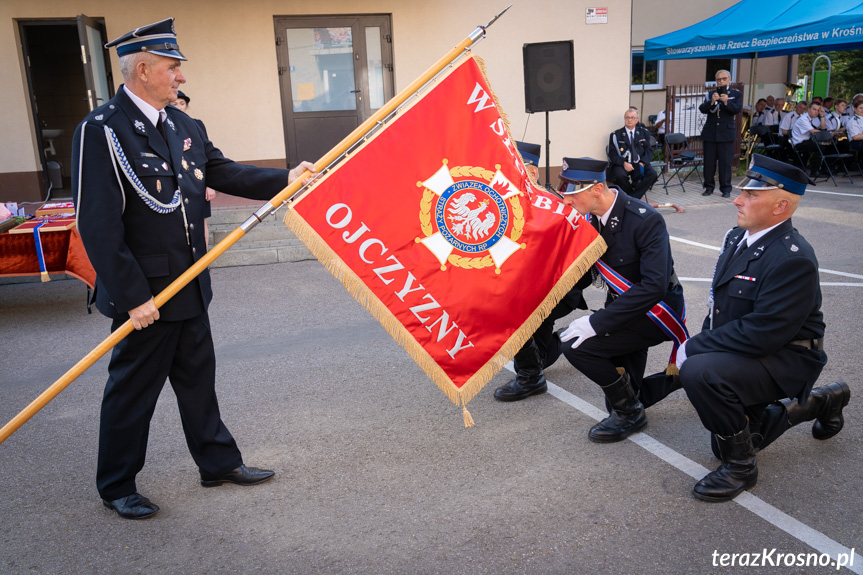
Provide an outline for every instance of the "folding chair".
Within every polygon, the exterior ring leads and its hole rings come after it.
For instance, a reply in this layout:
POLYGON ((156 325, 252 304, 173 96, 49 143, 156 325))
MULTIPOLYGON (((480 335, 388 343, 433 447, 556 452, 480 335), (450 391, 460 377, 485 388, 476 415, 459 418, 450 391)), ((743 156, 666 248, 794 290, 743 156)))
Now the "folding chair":
MULTIPOLYGON (((662 183, 667 195, 668 194, 665 173, 667 165, 664 159, 658 160, 652 160, 649 165, 657 172, 662 179, 662 183)), ((656 151, 658 143, 655 137, 651 136, 649 142, 650 148, 656 151)))
POLYGON ((666 160, 668 164, 674 171, 664 183, 664 187, 667 193, 667 187, 673 176, 676 176, 679 183, 685 193, 685 188, 684 183, 694 172, 703 187, 703 183, 698 172, 698 166, 703 164, 703 158, 699 157, 689 149, 687 139, 685 135, 681 133, 670 133, 665 135, 666 155, 666 160), (685 177, 681 177, 680 172, 684 168, 691 168, 685 177))
POLYGON ((773 135, 769 127, 761 124, 755 126, 751 129, 751 133, 756 137, 757 141, 754 151, 778 159, 782 159, 778 157, 781 153, 782 145, 774 142, 773 135))
POLYGON ((818 152, 821 157, 821 165, 825 166, 835 186, 838 186, 830 165, 831 161, 841 164, 848 178, 850 183, 853 183, 847 166, 844 160, 855 157, 850 153, 840 153, 831 132, 825 130, 812 133, 812 138, 816 143, 818 152))
MULTIPOLYGON (((650 166, 657 171, 658 176, 662 178, 662 182, 665 189, 666 195, 668 195, 667 185, 665 176, 666 162, 663 160, 650 161, 650 166)), ((673 208, 676 212, 681 213, 684 211, 676 205, 670 202, 658 204, 650 202, 646 194, 651 191, 656 184, 655 182, 645 193, 643 200, 651 205, 654 209, 669 208, 673 208)), ((650 147, 653 151, 657 149, 657 142, 655 137, 651 136, 649 142, 650 147)), ((657 178, 658 183, 659 178, 657 178)))

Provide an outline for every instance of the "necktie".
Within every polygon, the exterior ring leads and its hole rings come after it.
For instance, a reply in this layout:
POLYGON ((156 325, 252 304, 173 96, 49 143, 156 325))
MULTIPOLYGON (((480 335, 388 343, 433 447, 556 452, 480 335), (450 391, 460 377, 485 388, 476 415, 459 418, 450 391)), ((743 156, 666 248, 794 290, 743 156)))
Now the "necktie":
POLYGON ((631 163, 636 164, 638 161, 638 155, 634 143, 634 134, 632 130, 628 131, 629 137, 629 141, 631 153, 631 163))
POLYGON ((166 142, 167 142, 167 138, 164 126, 164 122, 160 116, 157 122, 156 127, 158 131, 166 142))
POLYGON ((743 240, 738 246, 737 250, 735 252, 732 257, 729 261, 728 265, 729 267, 739 258, 741 254, 747 250, 748 246, 748 240, 743 240))

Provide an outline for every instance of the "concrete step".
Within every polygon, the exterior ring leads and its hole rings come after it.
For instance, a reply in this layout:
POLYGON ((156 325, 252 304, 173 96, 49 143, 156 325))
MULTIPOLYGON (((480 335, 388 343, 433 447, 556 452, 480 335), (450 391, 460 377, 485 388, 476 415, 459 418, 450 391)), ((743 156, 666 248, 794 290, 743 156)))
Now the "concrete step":
MULTIPOLYGON (((291 262, 314 259, 314 257, 286 226, 283 221, 285 210, 280 210, 275 216, 271 216, 256 226, 213 263, 211 267, 230 267, 246 265, 258 265, 291 262)), ((235 208, 216 208, 212 210, 212 217, 207 220, 211 246, 224 239, 252 215, 257 208, 253 206, 235 208)))
POLYGON ((294 262, 314 259, 314 257, 298 239, 290 240, 263 242, 253 242, 249 244, 243 244, 239 242, 233 246, 211 264, 212 268, 294 262))

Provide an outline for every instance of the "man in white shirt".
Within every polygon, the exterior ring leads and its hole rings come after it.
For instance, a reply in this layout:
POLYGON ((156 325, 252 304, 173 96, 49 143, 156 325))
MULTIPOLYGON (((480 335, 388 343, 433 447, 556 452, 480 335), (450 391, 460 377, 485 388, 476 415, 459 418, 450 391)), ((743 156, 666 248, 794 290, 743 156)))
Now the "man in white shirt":
POLYGON ((780 120, 779 113, 775 107, 776 101, 773 95, 769 95, 766 99, 766 105, 764 109, 764 117, 761 123, 768 126, 778 125, 780 120))
POLYGON ((751 115, 751 127, 762 124, 769 125, 764 122, 767 118, 766 108, 767 104, 767 99, 761 98, 756 103, 754 112, 751 110, 744 110, 751 115))
POLYGON ((791 134, 791 130, 794 124, 801 115, 803 115, 807 108, 807 102, 805 101, 798 102, 795 110, 784 115, 779 125, 779 133, 790 138, 791 134))
POLYGON ((791 143, 800 155, 802 160, 809 166, 810 174, 817 178, 821 162, 821 158, 817 148, 817 143, 812 140, 811 133, 826 129, 827 124, 821 104, 814 102, 809 105, 808 113, 800 116, 793 125, 791 136, 791 143), (808 154, 808 162, 806 159, 808 154))

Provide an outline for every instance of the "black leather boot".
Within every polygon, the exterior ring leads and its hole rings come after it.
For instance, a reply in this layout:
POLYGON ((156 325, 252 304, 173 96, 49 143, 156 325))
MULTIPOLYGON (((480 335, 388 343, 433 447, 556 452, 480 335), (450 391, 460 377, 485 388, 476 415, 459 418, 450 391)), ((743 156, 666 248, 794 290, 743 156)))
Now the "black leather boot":
POLYGON ((548 390, 546 380, 535 341, 531 337, 515 356, 513 360, 516 376, 513 380, 495 390, 494 398, 501 401, 516 401, 524 399, 532 395, 544 393, 548 390))
POLYGON ((730 436, 715 435, 722 462, 718 468, 707 475, 694 486, 692 493, 696 498, 710 502, 722 502, 731 500, 743 491, 752 487, 757 483, 758 472, 756 462, 756 458, 750 435, 748 420, 744 429, 730 436))
POLYGON ((647 423, 644 407, 636 395, 630 383, 628 374, 624 372, 619 379, 607 386, 601 387, 612 410, 608 417, 592 427, 588 434, 589 439, 596 442, 607 443, 621 441, 644 427, 647 423))
MULTIPOLYGON (((815 420, 812 429, 812 434, 816 439, 825 440, 835 436, 844 427, 844 418, 842 410, 850 402, 850 389, 845 382, 835 382, 812 390, 805 404, 801 406, 796 399, 784 399, 767 406, 761 416, 760 434, 752 434, 752 441, 755 453, 760 452, 790 428, 804 422, 815 420)), ((714 455, 721 459, 714 435, 711 439, 711 445, 714 455)))
POLYGON ((823 440, 829 439, 839 433, 844 425, 843 409, 850 402, 850 389, 845 382, 834 382, 812 390, 807 400, 805 407, 794 401, 792 409, 789 409, 789 420, 793 426, 803 421, 815 420, 812 429, 812 434, 816 439, 823 440), (797 420, 800 416, 807 418, 797 420), (798 410, 802 412, 798 416, 798 410))

